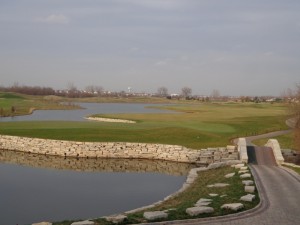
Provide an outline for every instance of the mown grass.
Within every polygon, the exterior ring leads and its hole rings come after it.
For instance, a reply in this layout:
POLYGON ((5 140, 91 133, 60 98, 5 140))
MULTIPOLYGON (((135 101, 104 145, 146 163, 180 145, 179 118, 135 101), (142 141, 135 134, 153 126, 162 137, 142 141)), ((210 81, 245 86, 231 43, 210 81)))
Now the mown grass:
POLYGON ((300 175, 300 168, 299 167, 295 167, 284 165, 286 167, 296 172, 300 175))
MULTIPOLYGON (((255 192, 256 198, 253 202, 244 202, 240 201, 240 197, 245 196, 244 187, 242 183, 242 179, 240 179, 236 169, 228 167, 218 169, 200 172, 198 177, 194 183, 184 192, 164 202, 158 206, 147 210, 147 211, 170 210, 169 213, 168 220, 180 220, 224 215, 233 213, 232 211, 222 210, 221 205, 229 203, 243 203, 245 207, 243 210, 247 210, 256 206, 259 202, 258 194, 257 191, 255 192), (188 216, 185 212, 187 208, 192 207, 201 198, 210 198, 214 201, 209 206, 214 208, 215 212, 211 214, 205 214, 194 217, 188 216), (231 184, 227 187, 221 188, 208 188, 207 185, 217 183, 221 183, 219 182, 231 184), (235 176, 228 179, 224 177, 227 173, 237 172, 235 176), (220 195, 216 197, 210 197, 209 193, 216 193, 220 195), (221 197, 222 195, 226 195, 225 197, 221 197)), ((143 217, 143 211, 142 211, 128 215, 128 220, 122 224, 140 223, 147 222, 143 217)), ((94 221, 99 225, 105 225, 112 224, 100 218, 94 221)), ((71 221, 60 222, 54 223, 54 225, 68 225, 72 223, 71 221)))
MULTIPOLYGON (((295 141, 295 136, 294 132, 291 133, 275 137, 274 138, 278 140, 279 143, 281 148, 286 149, 297 149, 295 141)), ((261 146, 265 145, 270 138, 263 138, 265 139, 259 139, 251 142, 259 146, 261 146)))
POLYGON ((191 148, 199 149, 199 148, 223 146, 229 144, 231 139, 238 137, 259 134, 277 130, 286 129, 285 120, 286 106, 281 104, 228 104, 224 103, 216 104, 183 104, 168 106, 164 107, 181 113, 159 114, 129 114, 97 115, 103 117, 125 119, 137 121, 137 124, 131 124, 109 123, 90 121, 86 122, 57 122, 53 121, 49 122, 6 122, 0 123, 0 133, 2 134, 44 138, 65 140, 88 141, 131 142, 157 143, 182 145, 191 148))
POLYGON ((59 110, 57 109, 65 110, 76 109, 80 108, 77 105, 73 104, 61 104, 59 103, 63 100, 60 98, 52 98, 45 96, 31 96, 22 94, 10 93, 0 93, 0 117, 3 116, 13 116, 26 115, 32 113, 33 110, 59 110), (13 106, 14 110, 13 112, 12 108, 13 106))

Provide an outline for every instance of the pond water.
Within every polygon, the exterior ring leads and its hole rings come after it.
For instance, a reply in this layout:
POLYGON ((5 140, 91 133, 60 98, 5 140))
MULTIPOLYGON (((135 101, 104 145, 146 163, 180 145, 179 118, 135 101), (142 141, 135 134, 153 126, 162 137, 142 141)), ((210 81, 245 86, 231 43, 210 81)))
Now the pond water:
MULTIPOLYGON (((0 150, 0 176, 1 180, 0 191, 0 225, 21 225, 44 221, 56 221, 95 218, 122 212, 153 203, 178 190, 183 184, 192 165, 188 164, 161 161, 145 160, 99 159, 78 159, 39 155, 0 150)), ((74 110, 55 110, 35 111, 32 115, 4 118, 0 118, 0 121, 56 120, 73 121, 84 121, 85 116, 93 114, 134 113, 173 113, 171 111, 148 108, 152 104, 88 103, 79 103, 86 109, 74 110)))
POLYGON ((169 110, 164 110, 153 108, 148 107, 155 106, 163 106, 159 104, 142 104, 120 103, 77 103, 84 109, 70 110, 40 110, 34 111, 31 115, 11 117, 0 117, 0 122, 21 121, 33 121, 33 120, 37 121, 41 120, 64 121, 85 121, 84 117, 94 114, 107 114, 130 113, 177 113, 169 110))
POLYGON ((48 221, 61 221, 67 219, 79 219, 96 218, 107 215, 115 214, 153 203, 180 189, 186 178, 187 173, 193 166, 189 164, 168 162, 164 161, 108 159, 77 159, 21 153, 0 150, 0 175, 1 179, 0 192, 0 225, 30 224, 35 222, 48 221))

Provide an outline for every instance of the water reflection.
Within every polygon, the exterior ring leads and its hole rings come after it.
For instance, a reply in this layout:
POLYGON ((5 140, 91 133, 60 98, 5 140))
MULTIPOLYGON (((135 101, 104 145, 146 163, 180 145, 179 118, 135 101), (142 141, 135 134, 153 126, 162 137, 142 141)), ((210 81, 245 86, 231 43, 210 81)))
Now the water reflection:
POLYGON ((39 155, 10 151, 0 150, 0 175, 1 179, 0 192, 0 224, 11 225, 20 224, 18 225, 30 224, 42 221, 56 221, 92 218, 123 212, 153 203, 160 200, 179 189, 185 181, 187 173, 193 166, 189 164, 162 161, 140 160, 106 159, 78 159, 39 155))
POLYGON ((0 150, 0 162, 27 166, 41 168, 47 168, 63 170, 70 170, 88 172, 142 172, 161 173, 171 175, 179 176, 183 176, 187 175, 190 170, 194 167, 194 165, 185 163, 181 163, 166 161, 157 160, 135 159, 105 159, 97 158, 99 159, 71 158, 65 158, 57 156, 49 156, 19 152, 4 150, 0 150))

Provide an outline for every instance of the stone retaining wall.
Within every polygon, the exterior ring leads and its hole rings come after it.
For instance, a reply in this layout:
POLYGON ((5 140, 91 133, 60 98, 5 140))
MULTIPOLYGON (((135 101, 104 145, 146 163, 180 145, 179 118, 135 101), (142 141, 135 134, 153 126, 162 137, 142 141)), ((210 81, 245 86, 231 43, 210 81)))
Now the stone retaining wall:
POLYGON ((2 149, 46 155, 53 155, 67 157, 74 157, 81 158, 79 157, 92 158, 116 158, 155 159, 179 162, 209 164, 214 162, 218 162, 238 159, 238 154, 237 149, 233 146, 227 146, 227 148, 212 148, 197 150, 187 148, 180 146, 172 145, 137 143, 109 142, 86 142, 64 141, 44 139, 20 137, 12 136, 0 135, 0 149, 2 149))

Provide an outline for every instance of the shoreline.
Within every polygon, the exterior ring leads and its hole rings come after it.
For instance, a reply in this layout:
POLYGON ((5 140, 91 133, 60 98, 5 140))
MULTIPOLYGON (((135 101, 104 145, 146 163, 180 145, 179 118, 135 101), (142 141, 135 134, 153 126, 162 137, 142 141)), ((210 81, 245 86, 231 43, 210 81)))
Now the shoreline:
POLYGON ((84 119, 93 121, 104 122, 119 123, 128 123, 132 124, 137 122, 136 121, 121 119, 108 118, 98 117, 93 117, 87 116, 89 117, 84 117, 84 119))

